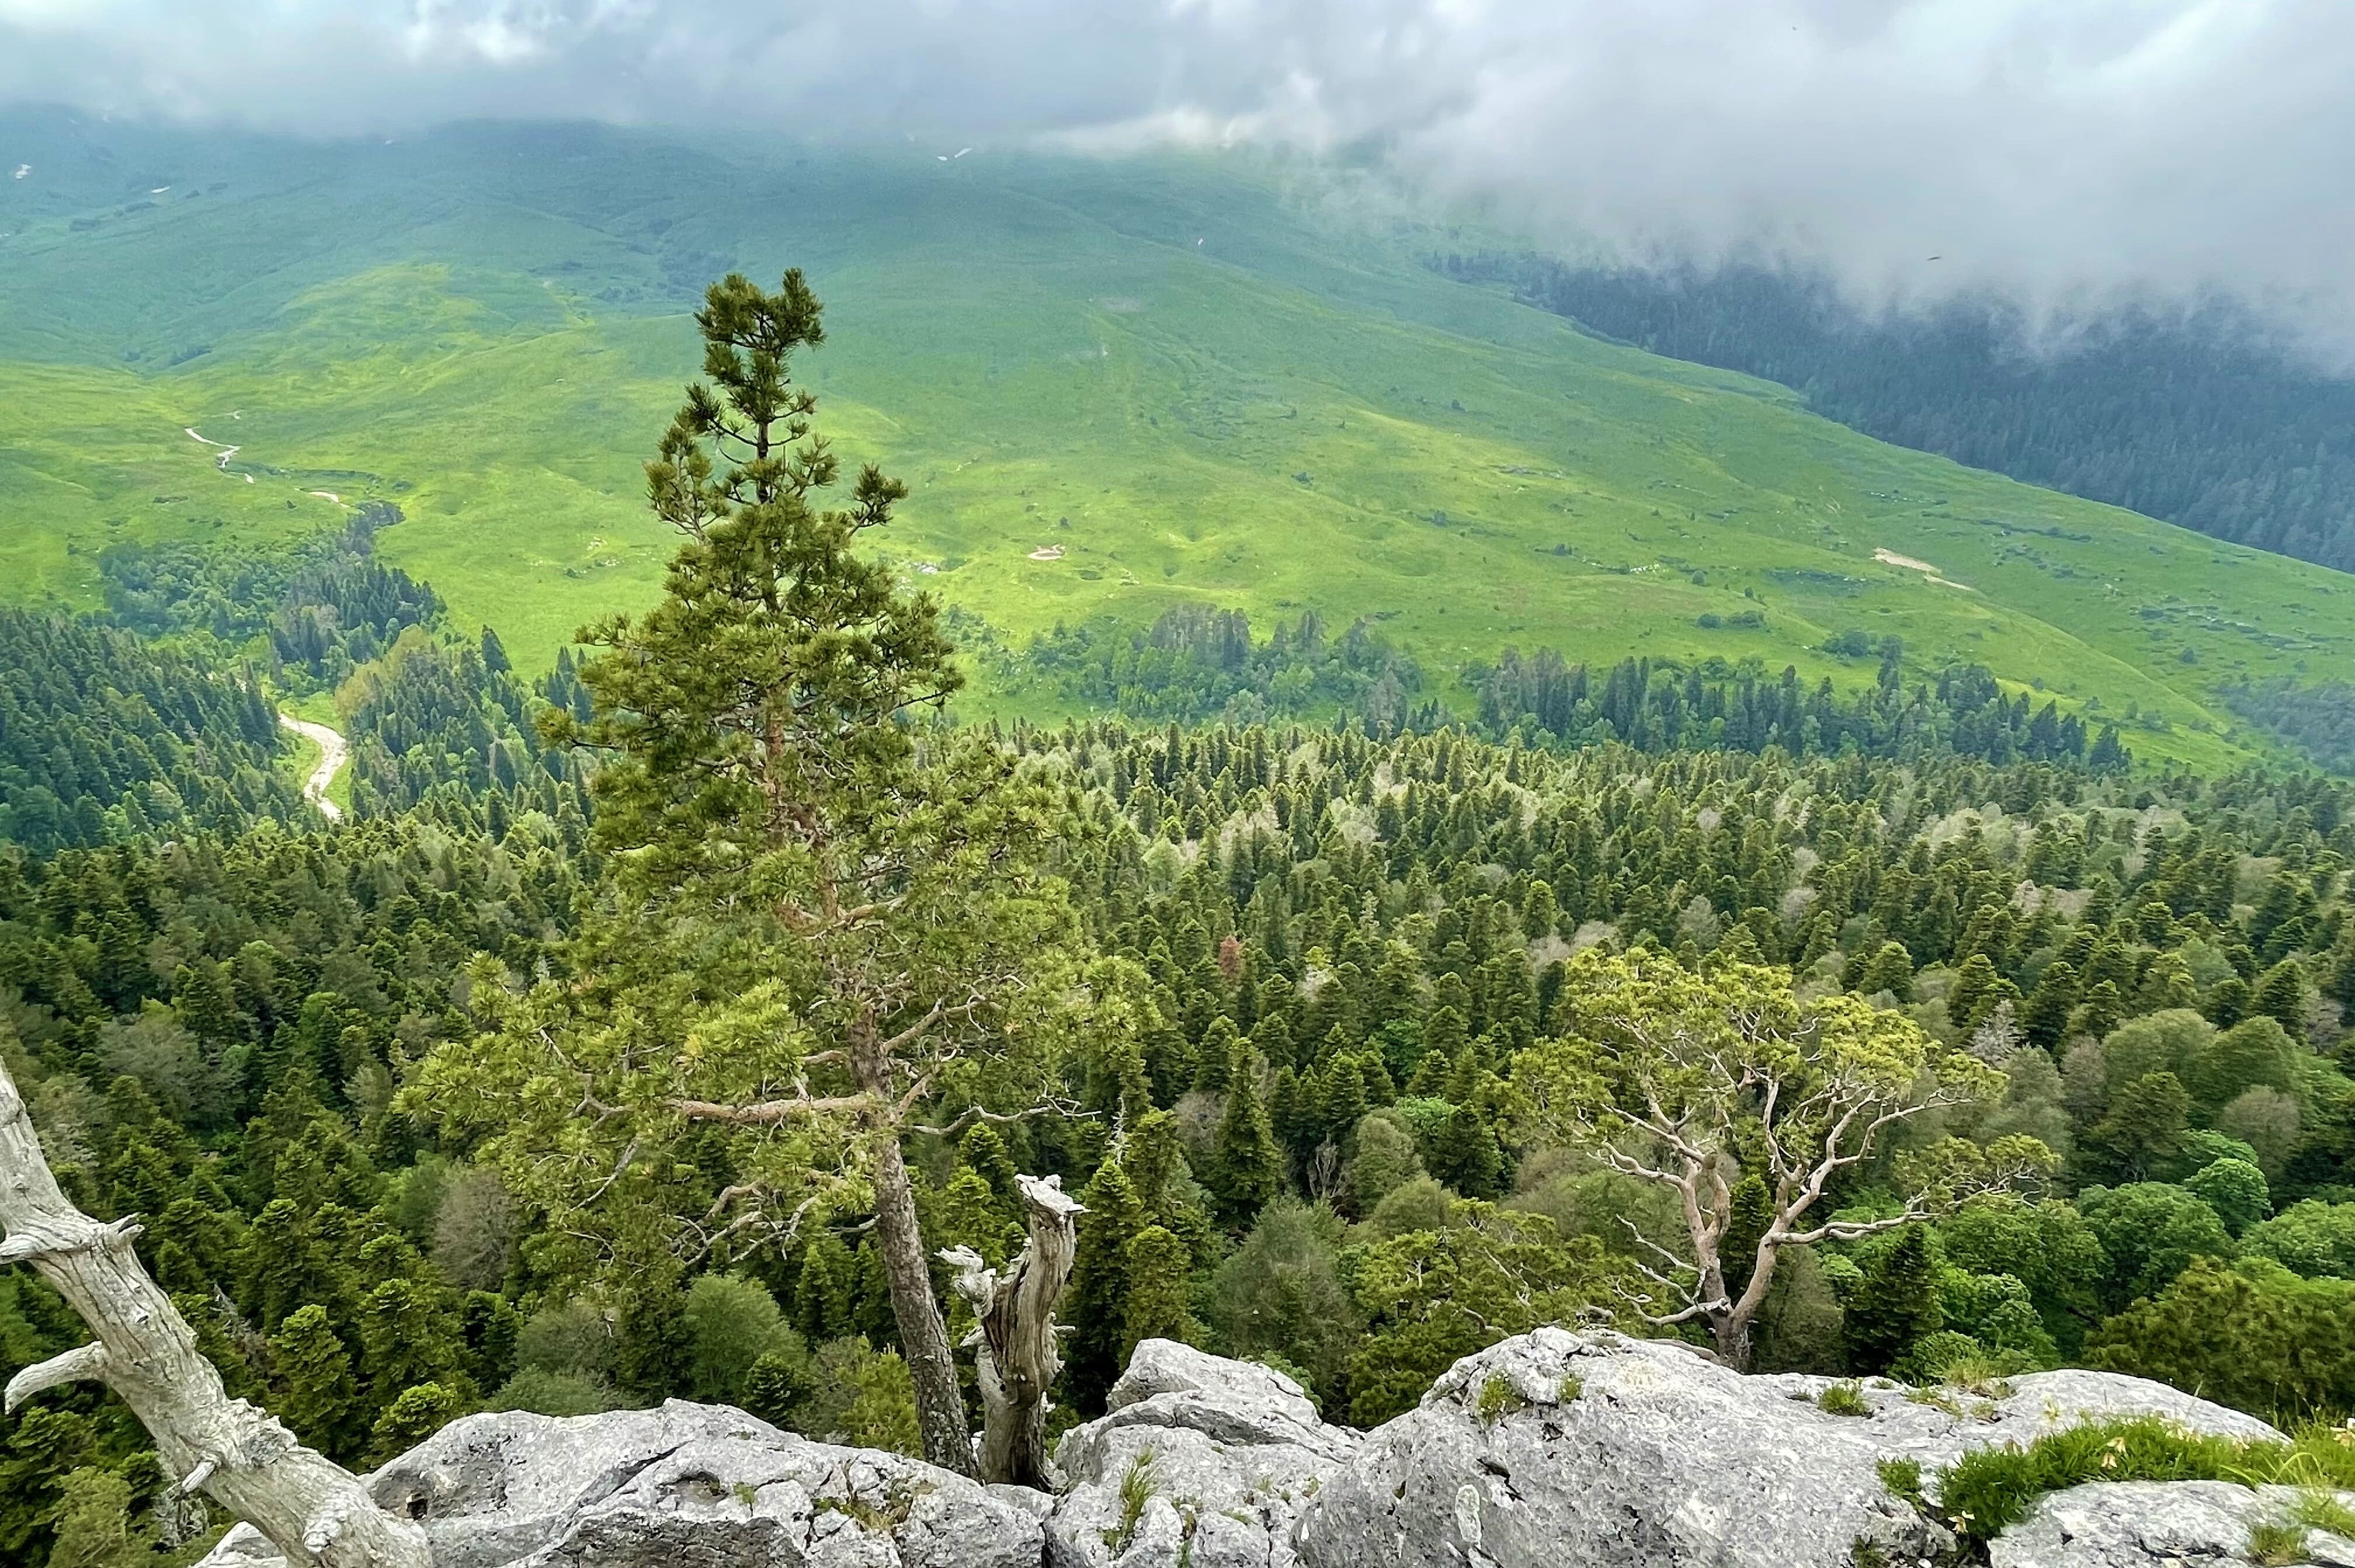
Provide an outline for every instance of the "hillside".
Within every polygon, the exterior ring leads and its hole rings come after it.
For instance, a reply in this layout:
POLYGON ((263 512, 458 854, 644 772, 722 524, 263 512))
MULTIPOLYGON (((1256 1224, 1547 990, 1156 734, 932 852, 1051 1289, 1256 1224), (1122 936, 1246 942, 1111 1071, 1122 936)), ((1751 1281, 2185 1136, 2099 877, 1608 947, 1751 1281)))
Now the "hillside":
POLYGON ((1849 303, 1828 279, 1750 266, 1654 272, 1572 264, 1519 255, 1448 255, 1441 263, 1457 278, 1510 283, 1519 294, 1604 335, 1659 353, 1759 375, 1806 392, 1810 407, 1870 435, 2343 571, 2355 569, 2355 379, 2314 367, 2271 339, 2262 321, 2224 301, 2175 315, 2140 307, 2033 324, 2009 302, 1964 295, 1919 311, 1869 315, 1849 303))
MULTIPOLYGON (((1749 657, 1861 683, 1871 669, 1817 650, 1842 633, 1902 636, 1915 674, 1966 658, 2125 726, 2138 755, 2219 766, 2242 754, 2223 687, 2355 676, 2341 576, 1877 443, 1808 413, 1785 388, 1598 342, 1547 314, 1428 272, 1423 236, 1364 231, 1282 196, 1276 173, 1187 161, 1110 165, 930 147, 862 157, 783 147, 752 157, 598 129, 466 127, 399 143, 318 144, 155 132, 22 113, 0 119, 0 162, 30 169, 0 191, 0 542, 9 592, 37 603, 95 603, 98 552, 119 539, 249 540, 325 531, 364 498, 394 502, 406 515, 378 548, 538 669, 579 622, 650 599, 668 547, 639 507, 636 466, 695 365, 686 306, 712 274, 808 268, 835 336, 806 369, 847 457, 878 457, 915 488, 892 544, 928 581, 1017 646, 1054 625, 1109 615, 1140 626, 1177 602, 1205 599, 1269 622, 1313 606, 1336 624, 1368 614, 1446 688, 1464 662, 1516 644, 1579 659, 1749 657)), ((987 667, 1000 703, 1043 713, 1061 699, 987 667)))

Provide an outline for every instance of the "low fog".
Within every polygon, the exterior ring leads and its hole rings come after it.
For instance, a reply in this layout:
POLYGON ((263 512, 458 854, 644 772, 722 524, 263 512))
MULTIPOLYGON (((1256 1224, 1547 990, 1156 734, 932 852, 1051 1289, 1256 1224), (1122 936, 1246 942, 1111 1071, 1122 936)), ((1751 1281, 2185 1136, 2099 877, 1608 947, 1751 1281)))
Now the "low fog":
POLYGON ((2355 245, 2355 99, 2342 80, 2355 52, 2355 8, 2339 0, 808 0, 790 5, 672 0, 0 0, 0 100, 314 134, 388 133, 460 116, 596 118, 641 125, 754 125, 827 139, 916 138, 962 145, 1053 144, 1111 155, 1164 145, 1259 144, 1314 152, 1393 177, 1432 212, 1467 211, 1562 246, 1707 260, 1733 251, 1828 268, 1863 299, 1914 299, 1984 286, 2037 304, 2223 290, 2335 338, 2355 317, 2343 260, 2355 245))

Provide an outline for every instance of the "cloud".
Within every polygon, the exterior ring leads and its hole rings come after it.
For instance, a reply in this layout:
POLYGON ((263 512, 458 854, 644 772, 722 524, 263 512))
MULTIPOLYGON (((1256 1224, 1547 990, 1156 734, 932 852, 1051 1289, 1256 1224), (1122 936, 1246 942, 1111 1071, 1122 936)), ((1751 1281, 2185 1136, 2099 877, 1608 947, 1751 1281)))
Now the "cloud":
POLYGON ((2278 307, 2355 323, 2343 260, 2355 247, 2355 100, 2339 80, 2355 51, 2355 6, 2339 0, 0 0, 0 97, 323 133, 392 131, 460 115, 594 117, 635 123, 755 124, 826 137, 1050 143, 1115 153, 1159 144, 1282 144, 1375 161, 1432 191, 1558 240, 1711 255, 1741 248, 1828 263, 1862 292, 1900 295, 1986 284, 2051 299, 2079 291, 2229 289, 2278 307))

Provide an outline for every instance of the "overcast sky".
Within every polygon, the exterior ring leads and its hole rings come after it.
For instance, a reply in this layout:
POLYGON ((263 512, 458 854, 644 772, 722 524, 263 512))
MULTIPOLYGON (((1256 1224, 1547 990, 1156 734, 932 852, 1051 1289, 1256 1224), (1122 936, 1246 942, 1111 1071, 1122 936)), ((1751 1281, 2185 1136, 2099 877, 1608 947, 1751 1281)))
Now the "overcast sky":
POLYGON ((2355 0, 0 0, 0 97, 316 133, 388 131, 460 115, 599 117, 638 123, 761 122, 826 134, 922 137, 1002 145, 1041 137, 1112 152, 1159 143, 1273 143, 1380 157, 1429 189, 1552 232, 1710 252, 1745 243, 1825 261, 1870 293, 1987 281, 2036 293, 2222 285, 2318 316, 2355 323, 2355 0))

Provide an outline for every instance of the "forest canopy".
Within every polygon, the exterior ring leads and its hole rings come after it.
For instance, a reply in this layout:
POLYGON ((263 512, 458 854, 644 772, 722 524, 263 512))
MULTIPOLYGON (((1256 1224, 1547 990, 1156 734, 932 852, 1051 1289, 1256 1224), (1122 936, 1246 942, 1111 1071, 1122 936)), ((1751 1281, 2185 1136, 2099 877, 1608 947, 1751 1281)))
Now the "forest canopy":
MULTIPOLYGON (((1900 645, 1844 649, 1877 673, 1850 693, 1752 668, 1585 667, 1515 653, 1475 672, 1479 714, 1455 722, 1377 629, 1177 612, 1143 635, 1068 630, 1029 656, 1076 691, 1152 717, 959 726, 942 708, 962 677, 948 618, 864 548, 905 495, 879 468, 841 474, 793 367, 824 340, 816 301, 794 273, 773 293, 731 277, 706 297, 706 369, 647 465, 649 502, 678 547, 657 603, 588 629, 536 685, 352 531, 285 559, 123 558, 110 626, 21 616, 0 628, 91 699, 71 709, 120 807, 0 856, 0 1045, 66 1194, 95 1218, 153 1217, 141 1255, 228 1380, 334 1460, 370 1465, 478 1408, 583 1413, 683 1397, 730 1402, 802 1432, 969 1465, 980 1396, 948 1249, 1003 1266, 1024 1244, 1023 1177, 1053 1177, 1082 1204, 1050 1430, 1096 1413, 1139 1340, 1167 1336, 1285 1370, 1333 1420, 1386 1421, 1462 1356, 1546 1322, 1682 1337, 1742 1367, 1965 1384, 2071 1363, 2157 1376, 2281 1421, 2355 1414, 2355 1093, 2342 1063, 2355 990, 2355 785, 2283 769, 2205 778, 2136 766, 2115 736, 1962 667, 1908 685, 1900 645), (355 740, 352 816, 323 824, 272 773, 271 683, 332 699, 355 740)), ((122 1403, 80 1385, 28 1404, 0 1449, 0 1557, 74 1562, 93 1508, 139 1563, 186 1547, 152 1445, 122 1403)), ((68 1349, 84 1330, 46 1284, 0 1275, 0 1375, 68 1349)))

